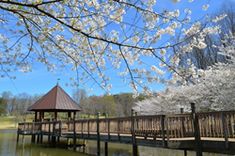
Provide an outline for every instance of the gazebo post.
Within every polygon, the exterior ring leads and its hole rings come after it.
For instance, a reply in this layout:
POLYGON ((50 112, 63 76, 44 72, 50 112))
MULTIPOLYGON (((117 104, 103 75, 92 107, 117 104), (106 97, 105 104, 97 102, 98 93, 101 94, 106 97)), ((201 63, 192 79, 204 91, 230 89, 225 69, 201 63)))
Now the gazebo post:
POLYGON ((56 122, 57 120, 57 111, 54 112, 54 118, 56 122))
POLYGON ((44 112, 42 112, 42 122, 44 119, 44 112))
POLYGON ((37 111, 35 111, 35 115, 34 122, 38 121, 37 120, 37 111))
POLYGON ((73 114, 73 149, 76 150, 76 126, 75 121, 76 115, 76 111, 74 111, 73 114))
MULTIPOLYGON (((34 129, 34 125, 33 123, 33 128, 32 126, 33 132, 31 138, 31 142, 34 143, 35 143, 35 138, 34 129)), ((37 111, 35 111, 34 123, 35 121, 36 123, 37 119, 37 111)))
MULTIPOLYGON (((39 123, 38 124, 40 124, 41 121, 41 112, 39 111, 37 114, 40 114, 36 116, 39 116, 38 119, 37 119, 39 123)), ((36 135, 37 136, 37 143, 39 143, 40 142, 40 134, 37 132, 37 135, 36 135)), ((39 127, 41 131, 41 127, 39 127)), ((41 126, 41 125, 38 125, 41 126)), ((38 130, 37 130, 38 131, 38 130)))
POLYGON ((40 129, 40 134, 38 134, 39 139, 38 139, 41 144, 43 141, 42 127, 43 113, 41 110, 39 113, 40 129))
POLYGON ((71 120, 71 112, 68 112, 68 120, 71 120))
POLYGON ((42 119, 42 112, 39 112, 39 120, 41 123, 42 119))
POLYGON ((73 119, 75 122, 76 116, 76 111, 74 111, 73 115, 73 119))

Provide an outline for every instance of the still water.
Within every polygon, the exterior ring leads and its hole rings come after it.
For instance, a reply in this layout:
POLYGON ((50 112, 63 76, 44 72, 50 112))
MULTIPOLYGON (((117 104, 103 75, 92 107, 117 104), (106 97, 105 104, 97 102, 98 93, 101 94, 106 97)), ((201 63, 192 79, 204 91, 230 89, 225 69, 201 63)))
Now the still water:
MULTIPOLYGON (((85 153, 81 152, 84 151, 81 149, 75 152, 75 151, 67 149, 61 148, 54 148, 30 143, 30 137, 25 137, 24 143, 23 144, 21 136, 18 144, 16 144, 16 131, 14 130, 0 130, 0 156, 86 156, 95 155, 96 151, 96 142, 91 142, 93 141, 86 142, 87 145, 85 149, 85 153)), ((139 155, 142 156, 183 156, 183 152, 182 151, 172 150, 163 149, 159 148, 139 147, 139 155)), ((109 155, 112 156, 131 156, 131 145, 121 144, 111 144, 110 142, 109 147, 109 155)), ((225 155, 219 154, 205 153, 204 156, 227 156, 225 155)), ((188 156, 195 156, 195 152, 188 152, 188 156)), ((102 145, 100 149, 104 149, 102 145)), ((104 151, 101 151, 102 156, 104 151)))

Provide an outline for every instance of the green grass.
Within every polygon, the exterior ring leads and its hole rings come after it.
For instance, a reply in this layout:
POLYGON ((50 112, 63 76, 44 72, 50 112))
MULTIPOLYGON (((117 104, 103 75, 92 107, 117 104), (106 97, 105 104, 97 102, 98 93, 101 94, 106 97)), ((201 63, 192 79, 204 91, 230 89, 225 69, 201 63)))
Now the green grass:
POLYGON ((0 129, 16 129, 17 125, 16 122, 16 118, 12 116, 0 116, 0 129))
MULTIPOLYGON (((16 129, 18 125, 18 122, 22 122, 24 121, 28 122, 32 122, 34 118, 34 114, 27 114, 29 115, 25 115, 21 116, 23 115, 17 117, 13 116, 0 116, 0 129, 16 129)), ((92 115, 80 114, 79 116, 80 120, 82 118, 89 118, 93 119, 98 117, 96 115, 92 115)), ((60 114, 59 117, 61 119, 67 119, 67 114, 63 115, 64 114, 60 114)), ((46 115, 45 118, 51 118, 50 116, 46 115)), ((106 117, 101 115, 100 118, 104 118, 106 117)))

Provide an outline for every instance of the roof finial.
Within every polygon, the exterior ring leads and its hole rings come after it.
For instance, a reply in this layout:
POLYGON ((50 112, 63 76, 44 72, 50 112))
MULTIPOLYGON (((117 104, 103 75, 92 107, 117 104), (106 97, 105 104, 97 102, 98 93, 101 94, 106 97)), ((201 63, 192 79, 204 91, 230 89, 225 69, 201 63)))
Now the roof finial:
POLYGON ((59 84, 60 78, 57 79, 57 85, 56 83, 57 87, 59 84))

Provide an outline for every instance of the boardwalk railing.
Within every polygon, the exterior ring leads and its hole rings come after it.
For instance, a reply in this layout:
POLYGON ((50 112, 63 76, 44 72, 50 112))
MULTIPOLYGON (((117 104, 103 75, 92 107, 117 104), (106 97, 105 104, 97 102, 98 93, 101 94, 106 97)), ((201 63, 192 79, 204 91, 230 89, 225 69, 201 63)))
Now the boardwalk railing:
POLYGON ((207 137, 226 138, 235 138, 235 112, 233 111, 230 111, 226 112, 218 112, 202 113, 198 113, 200 129, 200 135, 203 137, 207 137))
MULTIPOLYGON (((177 114, 175 115, 162 115, 140 116, 127 117, 113 118, 89 119, 81 119, 74 121, 56 121, 34 122, 29 122, 19 123, 18 128, 18 132, 31 133, 37 133, 41 132, 50 134, 51 133, 55 133, 59 135, 66 133, 89 134, 97 134, 97 120, 99 125, 99 133, 105 135, 118 135, 116 136, 125 135, 132 135, 133 132, 136 137, 152 138, 155 139, 166 137, 168 141, 175 138, 183 138, 194 137, 194 133, 195 129, 193 124, 192 115, 190 114, 177 114)), ((200 136, 210 138, 224 138, 226 141, 229 138, 235 138, 235 111, 225 111, 223 112, 219 112, 197 113, 199 126, 200 136)))

